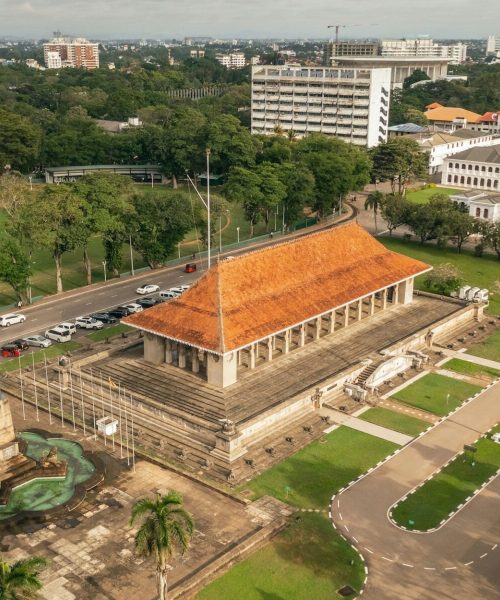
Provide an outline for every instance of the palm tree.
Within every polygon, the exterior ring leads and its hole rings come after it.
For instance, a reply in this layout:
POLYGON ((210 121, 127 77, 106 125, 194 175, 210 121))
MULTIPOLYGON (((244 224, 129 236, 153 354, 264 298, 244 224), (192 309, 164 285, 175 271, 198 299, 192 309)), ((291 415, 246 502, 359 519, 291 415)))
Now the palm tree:
POLYGON ((0 600, 29 600, 37 598, 37 593, 42 587, 42 583, 38 577, 41 571, 46 567, 47 563, 46 559, 39 557, 31 558, 20 560, 10 565, 0 558, 0 600))
POLYGON ((177 547, 183 555, 188 548, 194 528, 194 522, 191 515, 183 508, 183 499, 179 493, 172 491, 165 495, 157 494, 156 499, 146 498, 138 500, 132 508, 130 522, 131 527, 137 520, 142 518, 142 522, 135 536, 135 548, 139 555, 148 556, 154 555, 156 563, 157 580, 159 600, 166 600, 168 588, 167 583, 167 562, 177 547))
POLYGON ((280 124, 278 123, 276 123, 273 129, 273 134, 278 137, 280 137, 284 135, 284 130, 280 124))
POLYGON ((384 200, 384 194, 379 191, 374 191, 369 194, 366 199, 364 206, 365 210, 371 209, 373 210, 374 216, 375 229, 375 233, 378 233, 377 220, 377 215, 383 204, 384 200))
POLYGON ((294 142, 297 138, 297 134, 295 130, 291 129, 287 131, 287 135, 288 139, 290 142, 294 142))

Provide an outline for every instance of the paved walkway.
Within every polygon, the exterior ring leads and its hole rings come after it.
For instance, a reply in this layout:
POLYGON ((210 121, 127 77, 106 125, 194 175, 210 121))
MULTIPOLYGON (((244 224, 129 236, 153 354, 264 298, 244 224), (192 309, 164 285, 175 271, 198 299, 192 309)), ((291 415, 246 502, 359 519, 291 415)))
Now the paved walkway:
POLYGON ((324 407, 323 410, 330 418, 334 422, 351 428, 386 440, 402 446, 410 442, 414 438, 412 437, 392 430, 346 414, 335 410, 324 407))
POLYGON ((386 408, 426 421, 430 423, 434 423, 438 421, 439 417, 431 413, 414 408, 403 403, 401 403, 391 399, 386 399, 378 401, 377 406, 386 408))
POLYGON ((500 370, 500 362, 476 356, 463 352, 459 352, 447 349, 443 349, 442 352, 447 356, 474 363, 496 369, 500 370))

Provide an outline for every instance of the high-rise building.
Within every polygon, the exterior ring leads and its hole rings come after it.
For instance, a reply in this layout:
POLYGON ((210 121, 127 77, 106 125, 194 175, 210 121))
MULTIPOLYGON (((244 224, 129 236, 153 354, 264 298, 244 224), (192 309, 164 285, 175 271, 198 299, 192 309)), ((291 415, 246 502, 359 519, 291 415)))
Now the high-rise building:
POLYGON ((45 62, 46 68, 51 69, 60 69, 62 66, 62 62, 60 53, 55 51, 48 51, 44 52, 45 56, 45 62))
MULTIPOLYGON (((67 67, 91 69, 99 68, 99 52, 97 43, 92 43, 85 39, 81 38, 73 39, 58 37, 43 45, 45 62, 47 68, 54 68, 67 67), (61 63, 59 67, 53 66, 49 66, 49 53, 58 53, 61 63)), ((57 63, 52 56, 52 64, 57 63)))
POLYGON ((368 147, 375 146, 387 139, 387 133, 391 78, 391 70, 387 68, 377 69, 344 69, 324 67, 278 66, 263 65, 252 67, 252 133, 272 135, 279 129, 285 132, 292 131, 299 137, 318 132, 337 137, 351 143, 368 147))
POLYGON ((493 35, 489 35, 487 39, 487 43, 486 52, 487 55, 491 55, 491 54, 495 55, 500 52, 500 37, 497 37, 493 35))

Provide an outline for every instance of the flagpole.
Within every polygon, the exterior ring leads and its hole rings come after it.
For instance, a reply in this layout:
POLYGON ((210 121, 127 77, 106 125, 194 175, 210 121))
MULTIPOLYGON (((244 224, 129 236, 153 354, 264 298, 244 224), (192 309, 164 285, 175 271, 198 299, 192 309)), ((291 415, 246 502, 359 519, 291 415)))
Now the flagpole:
POLYGON ((39 421, 38 397, 37 392, 36 382, 35 369, 34 354, 32 351, 32 356, 33 376, 34 393, 35 397, 36 415, 36 420, 39 421))
POLYGON ((83 431, 85 437, 86 435, 85 412, 84 408, 83 393, 83 388, 82 377, 81 368, 79 368, 79 377, 80 385, 81 405, 82 415, 83 427, 83 431))
POLYGON ((20 354, 18 357, 19 365, 19 372, 20 384, 21 396, 22 404, 23 420, 26 420, 25 410, 24 391, 22 373, 21 358, 20 354))
POLYGON ((49 422, 52 426, 52 418, 50 402, 50 392, 49 385, 48 372, 46 354, 44 350, 45 373, 46 377, 47 395, 48 408, 49 418, 49 422))

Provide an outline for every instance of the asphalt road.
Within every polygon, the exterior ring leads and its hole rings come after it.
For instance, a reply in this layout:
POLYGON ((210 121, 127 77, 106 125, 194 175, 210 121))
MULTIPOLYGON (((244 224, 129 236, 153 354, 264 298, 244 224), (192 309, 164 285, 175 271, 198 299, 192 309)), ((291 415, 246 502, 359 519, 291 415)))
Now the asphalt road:
POLYGON ((387 514, 390 507, 412 489, 483 433, 500 421, 500 383, 497 383, 440 424, 335 498, 332 505, 332 518, 337 528, 361 553, 367 561, 368 575, 364 596, 370 600, 433 600, 437 598, 459 600, 500 598, 500 478, 496 478, 437 531, 424 534, 404 531, 389 521, 387 514))

